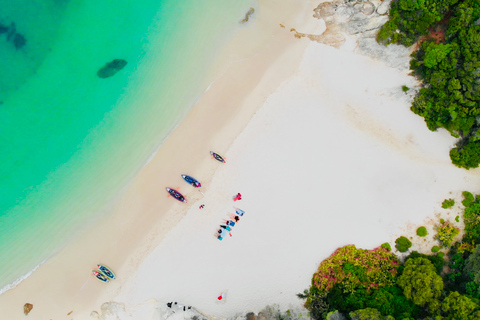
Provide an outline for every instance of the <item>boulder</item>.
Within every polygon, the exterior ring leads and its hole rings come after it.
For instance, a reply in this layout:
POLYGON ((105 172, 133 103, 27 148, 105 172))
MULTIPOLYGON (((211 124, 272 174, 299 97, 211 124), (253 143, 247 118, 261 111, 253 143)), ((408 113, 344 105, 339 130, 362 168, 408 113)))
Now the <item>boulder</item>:
POLYGON ((382 15, 384 15, 388 13, 390 7, 391 1, 392 0, 384 0, 377 8, 377 14, 382 15))
POLYGON ((29 303, 25 303, 24 308, 24 314, 27 315, 28 315, 33 308, 33 305, 29 303))
POLYGON ((108 78, 114 76, 114 75, 125 67, 127 63, 127 61, 122 59, 115 59, 108 63, 107 63, 101 68, 97 71, 97 76, 100 78, 108 78))

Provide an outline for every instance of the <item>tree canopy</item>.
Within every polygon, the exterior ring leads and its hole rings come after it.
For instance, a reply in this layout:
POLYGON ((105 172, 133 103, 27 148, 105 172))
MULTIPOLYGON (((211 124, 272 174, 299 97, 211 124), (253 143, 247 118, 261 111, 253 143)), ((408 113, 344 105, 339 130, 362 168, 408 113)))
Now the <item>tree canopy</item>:
POLYGON ((436 272, 435 268, 429 260, 425 258, 420 257, 406 260, 403 272, 399 277, 397 283, 403 290, 404 295, 409 299, 413 301, 416 305, 423 306, 431 301, 440 297, 443 289, 443 280, 436 272))

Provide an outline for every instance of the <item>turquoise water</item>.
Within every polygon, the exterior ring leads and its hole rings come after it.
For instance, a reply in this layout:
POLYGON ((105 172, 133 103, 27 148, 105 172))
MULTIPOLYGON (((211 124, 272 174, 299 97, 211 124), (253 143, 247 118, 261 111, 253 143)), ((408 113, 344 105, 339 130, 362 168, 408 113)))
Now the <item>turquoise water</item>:
POLYGON ((217 51, 235 31, 252 1, 244 0, 145 0, 141 1, 125 0, 12 0, 0 2, 0 25, 11 27, 15 23, 15 32, 26 38, 24 47, 16 48, 6 33, 0 34, 0 72, 4 75, 0 83, 0 262, 0 288, 26 273, 61 247, 78 227, 89 223, 102 205, 108 203, 146 161, 197 100, 212 79, 207 79, 206 75, 217 51), (125 68, 111 78, 99 79, 95 72, 106 63, 118 58, 128 62, 125 68))

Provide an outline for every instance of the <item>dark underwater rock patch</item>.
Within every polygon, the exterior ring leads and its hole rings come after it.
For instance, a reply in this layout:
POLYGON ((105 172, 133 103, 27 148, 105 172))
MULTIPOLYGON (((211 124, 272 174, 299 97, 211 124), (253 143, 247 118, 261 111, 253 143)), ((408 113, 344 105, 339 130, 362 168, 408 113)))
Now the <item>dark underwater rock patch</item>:
POLYGON ((100 78, 106 78, 114 76, 115 74, 121 70, 127 65, 127 61, 122 59, 115 59, 108 63, 107 63, 101 68, 97 71, 97 76, 100 78))
POLYGON ((25 46, 27 41, 25 37, 21 34, 16 31, 16 26, 14 22, 12 22, 9 27, 0 23, 0 34, 2 34, 6 33, 7 37, 6 36, 6 41, 12 43, 15 47, 18 50, 25 46))

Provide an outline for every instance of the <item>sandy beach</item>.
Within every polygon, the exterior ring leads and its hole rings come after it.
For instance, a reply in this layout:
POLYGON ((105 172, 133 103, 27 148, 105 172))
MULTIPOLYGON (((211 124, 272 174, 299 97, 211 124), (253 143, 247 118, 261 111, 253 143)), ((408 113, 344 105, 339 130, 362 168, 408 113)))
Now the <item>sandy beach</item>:
POLYGON ((175 301, 221 320, 251 311, 257 312, 270 303, 284 308, 300 308, 302 303, 295 295, 307 288, 318 264, 338 247, 349 244, 371 249, 419 226, 439 212, 444 198, 459 198, 463 190, 479 193, 479 171, 458 169, 451 164, 447 151, 456 141, 445 132, 429 132, 422 119, 409 110, 411 97, 402 92, 402 84, 413 88, 417 83, 407 72, 394 69, 379 61, 357 54, 351 45, 337 49, 305 39, 296 39, 289 29, 307 33, 321 32, 322 22, 312 17, 312 11, 319 3, 315 1, 259 1, 253 20, 241 28, 219 57, 216 80, 148 163, 105 211, 105 215, 45 263, 30 277, 0 297, 0 309, 6 319, 24 319, 23 306, 26 302, 34 304, 29 319, 96 319, 89 314, 106 302, 117 301, 99 319, 182 319, 188 315, 166 308, 166 302, 175 301), (234 212, 234 205, 247 212, 231 231, 232 236, 219 241, 214 236, 218 226, 234 212), (118 279, 106 285, 94 279, 89 272, 98 263, 105 263, 116 271, 118 279), (185 205, 166 196, 165 187, 178 188, 188 198, 185 205), (202 182, 202 194, 181 180, 180 174, 189 174, 202 182), (223 164, 209 158, 210 149, 224 155, 227 163, 223 164), (240 191, 244 198, 236 203, 231 198, 240 191), (216 297, 226 289, 228 295, 220 303, 216 297))

